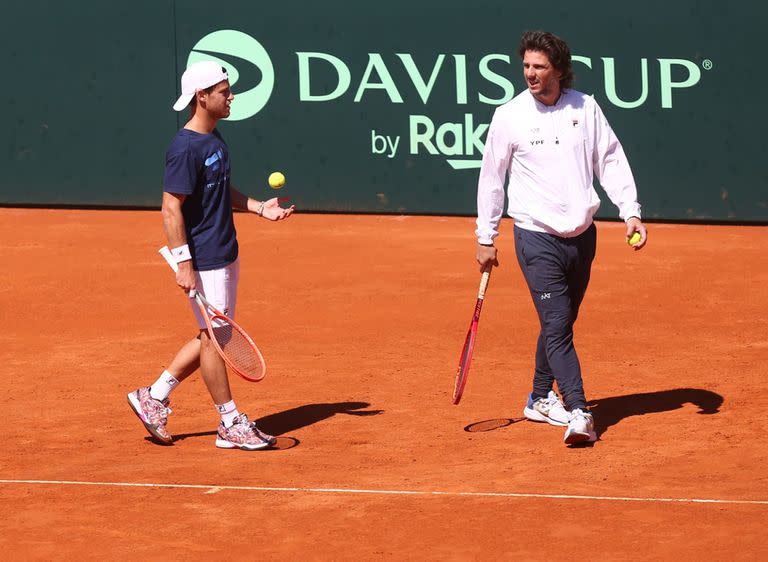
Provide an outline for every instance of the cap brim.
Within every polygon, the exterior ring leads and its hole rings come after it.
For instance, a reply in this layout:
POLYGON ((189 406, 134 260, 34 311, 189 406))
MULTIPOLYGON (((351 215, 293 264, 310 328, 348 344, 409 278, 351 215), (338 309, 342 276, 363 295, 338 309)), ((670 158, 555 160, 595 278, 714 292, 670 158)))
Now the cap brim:
POLYGON ((182 94, 178 99, 173 106, 174 111, 181 111, 185 109, 193 98, 195 94, 194 93, 190 94, 182 94))

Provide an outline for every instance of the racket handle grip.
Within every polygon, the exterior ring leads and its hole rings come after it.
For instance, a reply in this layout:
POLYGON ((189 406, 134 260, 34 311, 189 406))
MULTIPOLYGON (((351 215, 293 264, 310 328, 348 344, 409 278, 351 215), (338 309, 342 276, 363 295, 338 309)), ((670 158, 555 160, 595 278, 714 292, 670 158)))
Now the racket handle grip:
POLYGON ((490 266, 485 270, 483 272, 481 277, 480 288, 479 286, 478 297, 480 299, 484 299, 485 293, 487 289, 488 284, 492 268, 490 266))

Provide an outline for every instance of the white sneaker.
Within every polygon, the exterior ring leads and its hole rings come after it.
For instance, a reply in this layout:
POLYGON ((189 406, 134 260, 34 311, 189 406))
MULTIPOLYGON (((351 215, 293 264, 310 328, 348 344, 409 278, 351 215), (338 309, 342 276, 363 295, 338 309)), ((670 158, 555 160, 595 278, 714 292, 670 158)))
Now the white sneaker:
POLYGON ((569 415, 557 394, 551 389, 546 398, 539 398, 534 401, 529 393, 528 401, 523 411, 524 416, 530 420, 538 422, 545 422, 557 426, 566 426, 569 422, 569 415))
POLYGON ((597 438, 594 428, 594 420, 591 413, 585 412, 580 409, 575 409, 569 413, 569 421, 565 432, 564 441, 567 445, 582 443, 594 442, 597 438))

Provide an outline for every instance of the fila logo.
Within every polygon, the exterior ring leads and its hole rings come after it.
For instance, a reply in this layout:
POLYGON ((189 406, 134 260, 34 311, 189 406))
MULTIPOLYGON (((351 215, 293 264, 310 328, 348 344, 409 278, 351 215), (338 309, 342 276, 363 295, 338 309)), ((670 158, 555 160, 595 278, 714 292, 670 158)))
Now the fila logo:
POLYGON ((540 296, 540 300, 550 299, 551 297, 551 293, 542 293, 540 296))

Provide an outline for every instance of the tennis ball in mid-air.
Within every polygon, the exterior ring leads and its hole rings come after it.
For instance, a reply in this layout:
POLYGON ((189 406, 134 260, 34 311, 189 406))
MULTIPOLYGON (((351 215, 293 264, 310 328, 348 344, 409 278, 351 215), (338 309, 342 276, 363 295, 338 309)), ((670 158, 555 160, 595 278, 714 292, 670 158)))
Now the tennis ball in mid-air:
POLYGON ((271 187, 275 189, 281 188, 285 183, 285 176, 280 172, 274 172, 268 177, 268 182, 271 187))
POLYGON ((639 232, 635 232, 627 241, 627 243, 631 246, 633 246, 640 242, 641 238, 642 238, 640 233, 639 232))

